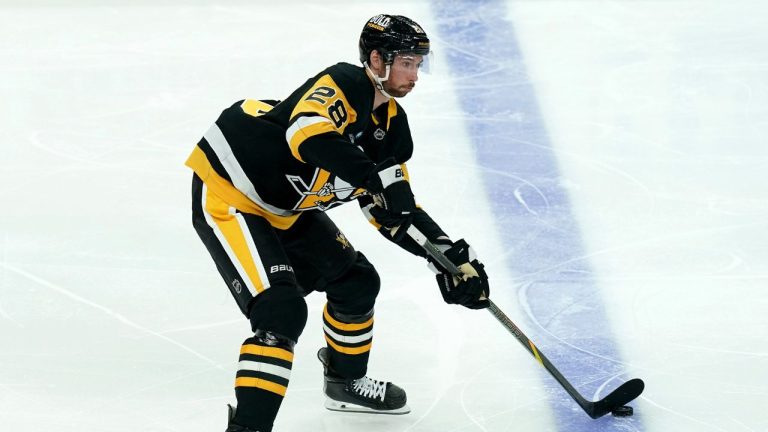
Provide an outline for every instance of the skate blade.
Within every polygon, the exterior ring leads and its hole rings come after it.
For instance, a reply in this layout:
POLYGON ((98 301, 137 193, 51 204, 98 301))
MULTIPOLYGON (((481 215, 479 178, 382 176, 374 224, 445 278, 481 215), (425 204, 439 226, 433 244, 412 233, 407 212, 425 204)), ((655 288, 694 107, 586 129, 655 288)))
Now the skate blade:
POLYGON ((378 410, 346 402, 340 402, 326 397, 325 405, 326 409, 334 411, 346 412, 380 414, 393 415, 401 415, 409 413, 410 409, 407 404, 400 408, 391 410, 378 410))

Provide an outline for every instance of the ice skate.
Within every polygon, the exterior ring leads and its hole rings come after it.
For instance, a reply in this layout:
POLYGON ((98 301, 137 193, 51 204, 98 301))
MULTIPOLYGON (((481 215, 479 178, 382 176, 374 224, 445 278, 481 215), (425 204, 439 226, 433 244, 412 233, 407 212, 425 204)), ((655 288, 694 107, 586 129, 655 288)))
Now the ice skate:
POLYGON ((381 414, 406 414, 410 412, 410 408, 406 404, 407 398, 404 390, 390 382, 378 381, 366 376, 355 380, 349 380, 335 374, 329 366, 329 356, 328 349, 324 347, 318 351, 318 357, 324 367, 324 391, 326 395, 325 407, 330 410, 348 412, 372 413, 381 414))
POLYGON ((228 404, 228 424, 227 428, 225 432, 259 432, 258 430, 239 425, 233 422, 236 412, 236 408, 228 404))

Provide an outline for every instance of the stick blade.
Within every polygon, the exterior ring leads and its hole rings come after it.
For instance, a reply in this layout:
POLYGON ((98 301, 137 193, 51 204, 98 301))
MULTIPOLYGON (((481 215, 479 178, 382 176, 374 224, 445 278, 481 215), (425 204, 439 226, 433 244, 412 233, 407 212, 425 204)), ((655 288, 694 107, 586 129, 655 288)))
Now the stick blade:
POLYGON ((639 396, 643 391, 645 386, 643 381, 639 378, 635 378, 624 383, 604 398, 596 402, 591 403, 590 408, 586 410, 588 415, 594 419, 601 417, 611 412, 615 409, 625 405, 639 396))

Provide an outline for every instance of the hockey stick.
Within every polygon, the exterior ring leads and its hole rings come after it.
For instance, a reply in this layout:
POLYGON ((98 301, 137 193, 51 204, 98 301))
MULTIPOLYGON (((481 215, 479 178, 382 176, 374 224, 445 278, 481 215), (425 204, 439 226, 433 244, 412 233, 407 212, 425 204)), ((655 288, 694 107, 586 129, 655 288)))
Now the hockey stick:
MULTIPOLYGON (((621 412, 620 408, 640 395, 644 389, 644 382, 637 377, 624 383, 604 398, 594 402, 585 399, 536 346, 511 320, 505 313, 496 306, 494 302, 488 299, 489 303, 488 310, 529 352, 550 374, 565 390, 571 397, 591 418, 596 419, 614 411, 621 412)), ((411 226, 407 229, 407 234, 423 247, 428 254, 442 266, 454 275, 462 275, 461 271, 433 244, 415 227, 411 226)), ((631 410, 627 411, 631 414, 631 410)))

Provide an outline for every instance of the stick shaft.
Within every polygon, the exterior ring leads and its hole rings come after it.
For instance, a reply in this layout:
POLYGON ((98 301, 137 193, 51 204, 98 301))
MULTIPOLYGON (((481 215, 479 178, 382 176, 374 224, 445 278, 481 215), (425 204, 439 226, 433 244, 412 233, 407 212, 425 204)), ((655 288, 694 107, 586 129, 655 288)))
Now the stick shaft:
POLYGON ((543 367, 549 372, 575 401, 581 405, 588 402, 572 385, 536 346, 514 323, 510 318, 489 299, 490 304, 488 308, 489 312, 508 330, 539 363, 543 367))

